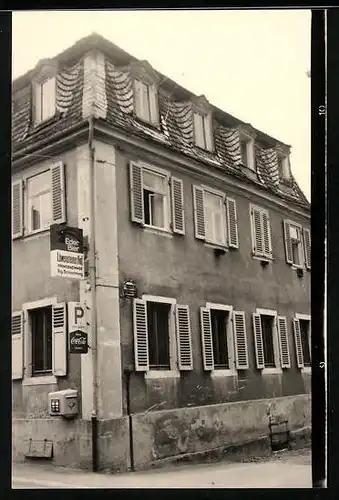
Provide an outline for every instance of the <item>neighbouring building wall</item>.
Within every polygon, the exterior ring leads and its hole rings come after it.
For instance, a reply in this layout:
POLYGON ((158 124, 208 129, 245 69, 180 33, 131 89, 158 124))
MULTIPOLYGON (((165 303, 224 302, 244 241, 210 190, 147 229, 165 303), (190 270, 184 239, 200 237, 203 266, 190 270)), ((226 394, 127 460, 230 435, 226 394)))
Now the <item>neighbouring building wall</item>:
MULTIPOLYGON (((179 378, 148 378, 141 372, 131 374, 130 400, 132 413, 143 411, 153 406, 163 409, 302 394, 310 392, 310 375, 297 368, 292 325, 292 319, 295 313, 310 314, 310 273, 306 270, 302 278, 286 263, 282 224, 283 219, 288 218, 309 226, 307 218, 265 201, 255 194, 244 194, 234 186, 214 181, 206 175, 204 179, 194 178, 182 169, 174 170, 173 163, 153 160, 144 155, 116 154, 117 191, 118 195, 118 238, 120 283, 127 279, 136 280, 139 297, 146 294, 176 298, 178 304, 189 305, 191 320, 194 370, 181 373, 179 378), (130 215, 129 160, 142 160, 166 169, 177 177, 183 180, 186 229, 185 235, 155 233, 132 223, 130 215), (199 310, 207 302, 226 304, 245 312, 249 358, 249 370, 240 371, 236 377, 214 377, 211 373, 203 371, 199 310), (192 191, 192 185, 202 183, 224 191, 236 200, 239 238, 239 247, 216 258, 214 250, 195 238, 192 191), (258 308, 272 309, 287 317, 291 367, 278 374, 263 374, 256 369, 252 327, 252 314, 258 308), (264 268, 258 260, 252 258, 251 234, 249 208, 250 202, 269 209, 271 225, 274 260, 264 268)), ((134 370, 132 308, 131 300, 121 299, 120 304, 123 367, 134 370)))

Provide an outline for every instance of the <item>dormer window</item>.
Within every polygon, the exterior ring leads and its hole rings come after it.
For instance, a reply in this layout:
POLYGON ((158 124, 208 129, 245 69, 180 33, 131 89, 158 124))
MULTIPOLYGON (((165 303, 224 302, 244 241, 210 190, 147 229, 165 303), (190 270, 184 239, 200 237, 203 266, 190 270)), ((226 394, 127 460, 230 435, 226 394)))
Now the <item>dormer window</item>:
POLYGON ((48 77, 34 83, 34 89, 35 93, 34 98, 34 113, 35 123, 38 124, 53 117, 55 115, 56 107, 56 80, 54 76, 52 77, 48 77))
POLYGON ((157 101, 158 97, 157 92, 155 85, 149 84, 137 79, 134 80, 135 98, 135 112, 137 117, 143 121, 152 124, 157 125, 159 121, 158 103, 157 101))
POLYGON ((194 133, 195 145, 200 148, 209 151, 213 151, 213 141, 211 119, 211 114, 203 114, 199 112, 194 112, 194 133))
POLYGON ((255 170, 255 166, 254 143, 254 138, 244 133, 240 133, 240 145, 241 159, 241 163, 243 166, 248 168, 252 170, 255 170))
POLYGON ((290 174, 289 161, 288 157, 289 156, 278 153, 278 166, 279 174, 280 178, 284 179, 288 179, 290 178, 290 174))

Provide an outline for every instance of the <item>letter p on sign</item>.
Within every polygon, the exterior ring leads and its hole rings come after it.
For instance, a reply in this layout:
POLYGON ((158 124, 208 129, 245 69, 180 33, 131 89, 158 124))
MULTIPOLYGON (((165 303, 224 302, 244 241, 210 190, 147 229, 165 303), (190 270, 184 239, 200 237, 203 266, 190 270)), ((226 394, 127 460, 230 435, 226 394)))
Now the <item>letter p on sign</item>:
POLYGON ((68 317, 69 333, 72 333, 73 331, 80 330, 86 333, 88 329, 86 319, 85 311, 85 307, 81 303, 77 302, 68 302, 68 317))

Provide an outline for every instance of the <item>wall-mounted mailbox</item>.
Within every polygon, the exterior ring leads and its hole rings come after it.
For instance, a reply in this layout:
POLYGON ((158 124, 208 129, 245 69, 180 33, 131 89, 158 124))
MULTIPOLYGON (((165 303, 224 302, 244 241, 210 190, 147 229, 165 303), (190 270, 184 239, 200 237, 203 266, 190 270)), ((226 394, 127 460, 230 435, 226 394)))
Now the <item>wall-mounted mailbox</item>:
POLYGON ((61 416, 66 418, 70 418, 76 416, 79 410, 78 401, 78 391, 73 389, 67 389, 65 390, 59 391, 48 394, 49 407, 49 411, 50 415, 57 416, 61 416))

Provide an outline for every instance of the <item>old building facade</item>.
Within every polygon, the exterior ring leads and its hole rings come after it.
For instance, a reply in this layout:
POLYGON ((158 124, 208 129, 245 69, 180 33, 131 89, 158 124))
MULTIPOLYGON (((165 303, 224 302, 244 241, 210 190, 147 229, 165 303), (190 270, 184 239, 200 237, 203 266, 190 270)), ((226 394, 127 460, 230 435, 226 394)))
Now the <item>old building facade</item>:
POLYGON ((117 470, 147 466, 159 460, 247 442, 267 435, 270 415, 284 415, 291 431, 309 427, 311 376, 310 341, 311 326, 310 307, 310 206, 290 171, 289 147, 211 105, 205 97, 193 95, 156 71, 146 62, 137 60, 98 35, 91 35, 51 60, 41 61, 35 69, 13 82, 12 236, 13 240, 12 357, 13 400, 13 450, 15 459, 22 461, 39 442, 51 443, 49 455, 55 463, 91 468, 93 457, 93 413, 97 418, 96 443, 99 467, 117 470), (50 276, 50 225, 55 223, 82 228, 93 258, 95 295, 87 276, 82 281, 50 276), (82 303, 88 312, 89 354, 69 354, 67 312, 70 301, 82 303), (50 415, 48 393, 66 389, 78 390, 79 412, 73 420, 50 415), (129 283, 136 290, 133 298, 125 292, 129 283), (93 180, 94 194, 92 206, 90 185, 93 180))

